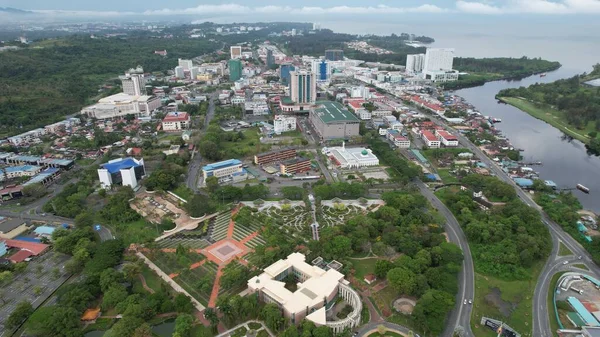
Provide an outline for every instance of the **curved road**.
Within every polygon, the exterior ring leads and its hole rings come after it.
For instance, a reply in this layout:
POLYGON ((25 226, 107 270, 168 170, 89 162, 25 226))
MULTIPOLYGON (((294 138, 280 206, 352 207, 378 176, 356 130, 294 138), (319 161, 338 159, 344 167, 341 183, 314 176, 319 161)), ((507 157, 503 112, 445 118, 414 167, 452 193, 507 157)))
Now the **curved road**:
MULTIPOLYGON (((376 330, 379 325, 382 325, 390 329, 399 331, 407 335, 410 330, 403 326, 396 324, 388 322, 375 322, 373 323, 369 323, 365 325, 362 326, 358 331, 356 336, 361 337, 366 337, 369 332, 373 330, 376 330)), ((415 336, 420 336, 416 334, 415 334, 415 336)))
POLYGON ((474 268, 473 261, 468 243, 465 235, 460 225, 452 213, 421 180, 415 180, 416 185, 422 194, 428 198, 430 202, 447 220, 445 227, 449 240, 459 246, 463 252, 463 267, 459 275, 459 291, 456 297, 456 303, 455 307, 451 313, 442 336, 445 337, 452 337, 457 326, 462 326, 466 333, 465 337, 472 336, 476 336, 472 333, 470 322, 472 309, 472 305, 463 305, 465 299, 474 299, 474 268))

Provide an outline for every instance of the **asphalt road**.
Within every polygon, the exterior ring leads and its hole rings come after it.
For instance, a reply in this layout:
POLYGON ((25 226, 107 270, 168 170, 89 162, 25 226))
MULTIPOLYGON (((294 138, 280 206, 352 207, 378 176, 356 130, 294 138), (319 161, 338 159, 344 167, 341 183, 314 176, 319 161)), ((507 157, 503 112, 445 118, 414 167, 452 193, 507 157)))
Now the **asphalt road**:
POLYGON ((112 234, 109 228, 106 227, 101 225, 100 230, 96 232, 100 235, 99 236, 101 241, 102 242, 116 238, 112 235, 112 234))
MULTIPOLYGON (((369 323, 363 326, 358 330, 357 335, 359 337, 363 337, 368 335, 366 334, 373 330, 377 329, 378 325, 382 325, 390 329, 396 330, 406 334, 410 331, 409 329, 403 326, 396 324, 388 322, 372 322, 374 323, 369 323)), ((414 334, 416 335, 414 336, 420 336, 418 335, 414 334)))
POLYGON ((452 337, 456 326, 462 326, 466 332, 466 336, 475 336, 471 330, 470 322, 472 310, 472 304, 463 305, 464 299, 474 299, 474 268, 473 261, 467 239, 460 225, 452 213, 421 180, 415 180, 416 185, 424 196, 428 198, 431 204, 445 217, 446 221, 445 229, 449 239, 453 243, 457 244, 463 252, 464 257, 462 270, 459 274, 459 290, 456 296, 456 304, 448 319, 445 330, 442 335, 444 337, 452 337))
MULTIPOLYGON (((188 166, 188 171, 186 179, 186 186, 196 193, 198 192, 199 188, 199 177, 202 165, 202 158, 196 148, 188 166)), ((206 116, 205 117, 203 129, 200 131, 206 132, 208 128, 210 122, 214 116, 215 111, 215 107, 214 100, 218 94, 214 93, 209 96, 209 103, 206 116)))

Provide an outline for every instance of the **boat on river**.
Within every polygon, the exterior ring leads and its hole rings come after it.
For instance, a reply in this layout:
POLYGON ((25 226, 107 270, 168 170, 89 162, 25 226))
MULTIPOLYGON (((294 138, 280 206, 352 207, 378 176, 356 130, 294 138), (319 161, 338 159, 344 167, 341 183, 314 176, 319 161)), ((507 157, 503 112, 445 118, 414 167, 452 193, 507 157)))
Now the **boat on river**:
POLYGON ((590 193, 590 189, 585 186, 581 184, 577 184, 576 187, 578 189, 583 192, 588 194, 590 193))

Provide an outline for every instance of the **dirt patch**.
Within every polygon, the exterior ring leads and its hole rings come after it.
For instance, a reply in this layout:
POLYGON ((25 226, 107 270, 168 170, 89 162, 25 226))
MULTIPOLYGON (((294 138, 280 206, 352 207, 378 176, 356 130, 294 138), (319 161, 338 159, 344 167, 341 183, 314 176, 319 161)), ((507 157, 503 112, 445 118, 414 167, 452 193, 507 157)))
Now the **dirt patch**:
POLYGON ((491 289, 491 292, 485 296, 485 302, 489 304, 495 306, 500 312, 503 316, 508 317, 511 315, 512 311, 516 308, 515 304, 502 300, 501 296, 501 292, 499 288, 495 287, 496 288, 491 289))
POLYGON ((404 314, 412 314, 413 311, 416 304, 417 303, 413 300, 408 298, 397 298, 393 303, 393 308, 397 311, 404 314))

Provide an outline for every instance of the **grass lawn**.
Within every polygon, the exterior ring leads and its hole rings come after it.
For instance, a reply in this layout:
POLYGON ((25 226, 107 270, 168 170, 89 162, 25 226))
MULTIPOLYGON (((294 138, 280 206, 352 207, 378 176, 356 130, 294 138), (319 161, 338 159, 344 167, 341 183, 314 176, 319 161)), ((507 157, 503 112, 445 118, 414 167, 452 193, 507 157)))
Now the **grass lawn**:
POLYGON ((488 336, 492 337, 497 335, 493 331, 486 327, 479 325, 480 320, 482 316, 490 317, 503 320, 507 324, 524 336, 531 335, 532 316, 532 306, 533 294, 537 280, 543 266, 543 261, 531 268, 531 277, 529 280, 507 281, 484 275, 477 273, 475 275, 475 296, 473 306, 473 311, 471 323, 473 331, 476 336, 488 336), (497 287, 500 291, 500 298, 508 308, 509 314, 504 315, 496 305, 486 300, 485 296, 489 294, 497 287))
POLYGON ((565 256, 574 254, 568 248, 561 242, 560 241, 559 252, 558 256, 565 256))
POLYGON ((355 270, 355 274, 354 275, 357 279, 366 284, 364 280, 365 275, 369 274, 373 274, 375 270, 375 262, 380 258, 370 258, 366 259, 360 260, 351 259, 352 264, 355 270))
MULTIPOLYGON (((160 277, 146 265, 144 264, 142 268, 142 270, 141 274, 144 278, 148 287, 152 289, 157 292, 161 290, 161 285, 164 283, 160 277)), ((168 290, 171 287, 167 287, 168 290)))
POLYGON ((547 303, 549 319, 551 326, 551 331, 556 331, 560 328, 557 319, 555 312, 554 305, 553 300, 554 302, 554 292, 556 288, 558 280, 563 273, 565 272, 561 272, 554 275, 551 280, 547 299, 547 303))
POLYGON ((589 270, 586 265, 582 264, 574 264, 573 266, 577 268, 579 268, 585 270, 589 270))
POLYGON ((271 146, 267 144, 263 144, 259 141, 261 136, 257 127, 253 127, 242 131, 244 139, 234 142, 221 142, 220 146, 219 146, 222 151, 230 155, 230 157, 243 157, 256 154, 257 153, 264 152, 269 150, 271 146))
POLYGON ((171 192, 173 193, 185 200, 188 201, 192 198, 193 194, 193 191, 184 185, 180 185, 175 189, 171 192))
POLYGON ((381 290, 376 293, 372 294, 372 298, 374 299, 376 307, 378 308, 381 315, 385 317, 391 316, 393 312, 392 307, 392 302, 400 296, 390 285, 381 290))
POLYGON ((370 337, 403 337, 403 335, 394 332, 388 331, 386 331, 384 335, 379 334, 379 332, 375 332, 367 336, 370 337))
POLYGON ((592 131, 595 131, 595 125, 590 121, 584 130, 579 130, 567 123, 563 112, 549 107, 542 107, 536 104, 520 98, 510 97, 501 97, 500 100, 513 106, 533 116, 546 122, 565 133, 585 143, 589 142, 589 138, 587 134, 592 131))
POLYGON ((159 234, 157 231, 156 226, 147 221, 143 219, 141 219, 134 222, 123 224, 119 224, 111 227, 113 234, 123 240, 126 246, 132 243, 139 243, 148 242, 156 238, 159 234))
POLYGON ((457 177, 454 175, 450 173, 450 169, 446 168, 442 168, 444 169, 438 169, 437 171, 440 177, 445 184, 452 183, 457 183, 458 181, 457 177))

